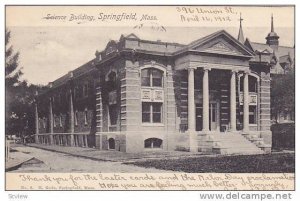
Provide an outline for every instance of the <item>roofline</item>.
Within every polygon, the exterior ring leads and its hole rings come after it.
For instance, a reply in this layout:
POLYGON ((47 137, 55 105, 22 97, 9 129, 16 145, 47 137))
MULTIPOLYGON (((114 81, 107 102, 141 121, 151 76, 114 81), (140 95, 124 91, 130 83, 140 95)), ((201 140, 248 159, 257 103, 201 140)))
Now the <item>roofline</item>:
MULTIPOLYGON (((216 32, 215 32, 199 39, 194 41, 193 41, 185 47, 173 53, 175 55, 179 55, 183 52, 190 51, 190 47, 191 48, 198 43, 204 43, 211 39, 212 38, 218 35, 223 34, 225 35, 235 42, 236 42, 236 44, 250 55, 252 56, 248 56, 244 55, 246 57, 251 57, 255 56, 254 52, 250 50, 243 44, 232 36, 226 31, 225 30, 221 30, 216 32)), ((226 55, 225 53, 224 55, 226 55)))
MULTIPOLYGON (((294 47, 288 46, 278 45, 278 47, 283 47, 295 49, 294 47)), ((268 45, 269 44, 257 42, 250 42, 252 43, 264 45, 268 45)), ((250 41, 250 40, 249 39, 249 41, 250 41)))

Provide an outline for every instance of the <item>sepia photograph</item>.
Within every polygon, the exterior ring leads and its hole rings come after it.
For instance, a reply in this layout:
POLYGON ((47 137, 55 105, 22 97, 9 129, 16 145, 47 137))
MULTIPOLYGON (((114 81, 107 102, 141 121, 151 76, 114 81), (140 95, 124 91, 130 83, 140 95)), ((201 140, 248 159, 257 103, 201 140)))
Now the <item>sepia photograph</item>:
POLYGON ((5 5, 5 168, 7 189, 36 190, 139 190, 188 190, 192 189, 225 190, 294 190, 295 168, 295 7, 291 5, 205 6, 61 6, 37 6, 5 5), (65 181, 64 174, 68 181, 73 182, 74 187, 52 186, 40 188, 30 187, 20 182, 35 182, 37 186, 42 182, 65 181), (91 189, 76 185, 76 177, 81 182, 113 180, 118 187, 110 188, 106 183, 91 189), (155 181, 154 186, 137 183, 155 181), (122 186, 124 181, 129 182, 127 187, 122 186), (258 186, 251 182, 261 182, 258 186))

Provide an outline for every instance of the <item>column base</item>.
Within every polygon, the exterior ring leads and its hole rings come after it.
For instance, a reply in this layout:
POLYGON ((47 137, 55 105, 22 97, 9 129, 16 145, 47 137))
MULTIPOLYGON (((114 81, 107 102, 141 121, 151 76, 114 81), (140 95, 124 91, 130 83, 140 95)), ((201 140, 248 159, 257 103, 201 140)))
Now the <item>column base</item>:
POLYGON ((190 152, 198 152, 198 145, 197 136, 197 132, 193 130, 191 131, 192 130, 188 131, 189 135, 189 139, 190 143, 189 144, 190 152))

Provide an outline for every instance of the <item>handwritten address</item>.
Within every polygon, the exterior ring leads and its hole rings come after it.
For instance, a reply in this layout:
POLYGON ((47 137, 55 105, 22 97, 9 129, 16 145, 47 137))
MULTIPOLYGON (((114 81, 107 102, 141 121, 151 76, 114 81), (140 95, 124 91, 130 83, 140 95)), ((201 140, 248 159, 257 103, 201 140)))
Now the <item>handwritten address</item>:
POLYGON ((184 6, 180 7, 176 7, 176 11, 181 15, 179 15, 181 23, 182 22, 231 22, 234 16, 235 16, 239 13, 237 12, 236 12, 235 8, 229 6, 221 7, 210 7, 212 8, 206 7, 189 7, 184 6))
POLYGON ((205 174, 171 173, 158 174, 142 173, 131 174, 121 173, 59 173, 33 173, 29 174, 23 173, 7 173, 6 186, 8 190, 294 190, 294 174, 232 174, 209 173, 205 174))

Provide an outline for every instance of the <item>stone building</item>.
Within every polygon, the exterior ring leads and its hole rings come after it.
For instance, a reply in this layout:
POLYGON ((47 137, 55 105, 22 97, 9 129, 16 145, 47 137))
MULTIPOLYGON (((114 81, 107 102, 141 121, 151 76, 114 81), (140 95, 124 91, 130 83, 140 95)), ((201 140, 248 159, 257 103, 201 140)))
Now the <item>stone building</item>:
POLYGON ((274 36, 272 32, 268 35, 266 49, 256 48, 256 43, 251 43, 248 39, 244 39, 241 25, 238 40, 223 30, 216 32, 185 45, 176 43, 144 40, 139 38, 134 34, 123 36, 117 41, 110 40, 102 52, 96 52, 94 59, 53 82, 49 83, 49 90, 36 96, 35 112, 36 118, 36 142, 40 143, 70 146, 85 146, 93 147, 103 150, 114 150, 124 152, 139 152, 149 150, 176 150, 196 152, 229 154, 234 153, 258 153, 269 152, 271 148, 272 136, 270 129, 270 73, 274 65, 274 52, 270 50, 278 45, 278 38, 274 36))

